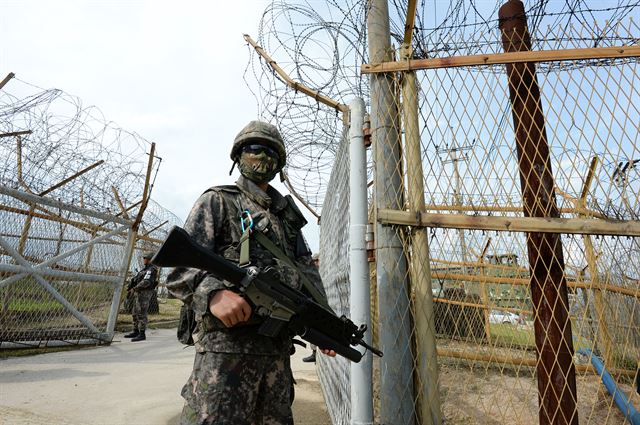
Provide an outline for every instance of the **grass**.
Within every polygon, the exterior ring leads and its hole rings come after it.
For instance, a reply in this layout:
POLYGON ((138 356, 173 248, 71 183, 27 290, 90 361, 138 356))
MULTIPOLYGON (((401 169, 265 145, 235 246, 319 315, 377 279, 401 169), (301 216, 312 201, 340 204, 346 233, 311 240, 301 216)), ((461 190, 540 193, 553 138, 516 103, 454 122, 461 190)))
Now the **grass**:
MULTIPOLYGON (((177 322, 179 317, 180 309, 182 305, 182 301, 175 299, 159 299, 159 314, 148 315, 149 322, 148 324, 150 328, 168 328, 177 326, 177 322)), ((131 314, 125 313, 119 313, 118 316, 116 326, 116 330, 122 331, 129 330, 132 325, 132 318, 131 314)))
POLYGON ((507 324, 491 324, 490 330, 493 344, 500 346, 515 348, 534 349, 535 347, 535 339, 533 329, 533 327, 528 325, 526 326, 507 324))
POLYGON ((42 312, 59 311, 65 309, 58 301, 54 300, 41 301, 29 300, 19 299, 21 300, 10 300, 8 311, 33 312, 42 312))

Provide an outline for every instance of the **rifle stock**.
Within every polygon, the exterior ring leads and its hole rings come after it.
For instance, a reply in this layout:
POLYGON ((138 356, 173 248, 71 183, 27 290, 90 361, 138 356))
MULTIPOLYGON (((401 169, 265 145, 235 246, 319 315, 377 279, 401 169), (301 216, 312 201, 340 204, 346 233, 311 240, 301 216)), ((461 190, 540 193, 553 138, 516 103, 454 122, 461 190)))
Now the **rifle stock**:
POLYGON ((199 245, 181 227, 173 226, 166 239, 151 261, 155 265, 163 267, 184 267, 201 269, 210 273, 217 278, 231 282, 242 293, 247 297, 253 306, 254 313, 268 316, 258 332, 269 335, 280 329, 285 322, 289 329, 303 339, 324 349, 330 349, 354 362, 359 362, 364 355, 350 345, 360 345, 370 350, 375 354, 381 356, 382 352, 366 344, 363 339, 366 326, 358 327, 345 316, 339 317, 319 304, 302 292, 281 282, 275 270, 267 268, 263 271, 252 268, 247 269, 241 268, 223 257, 199 245))

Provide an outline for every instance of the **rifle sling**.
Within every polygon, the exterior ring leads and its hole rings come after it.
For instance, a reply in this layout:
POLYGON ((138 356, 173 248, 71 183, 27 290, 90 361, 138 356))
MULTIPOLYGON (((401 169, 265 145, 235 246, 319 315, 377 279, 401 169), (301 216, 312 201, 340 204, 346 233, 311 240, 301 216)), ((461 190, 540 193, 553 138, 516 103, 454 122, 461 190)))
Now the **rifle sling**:
POLYGON ((250 263, 249 240, 250 232, 251 234, 251 230, 249 227, 244 230, 240 239, 240 247, 241 247, 240 251, 239 266, 242 267, 248 266, 250 263))
POLYGON ((331 311, 333 311, 329 306, 325 298, 318 290, 299 269, 291 259, 274 243, 264 234, 256 229, 251 233, 255 235, 256 241, 273 254, 277 258, 295 269, 299 275, 302 283, 307 292, 312 296, 313 300, 324 307, 328 308, 331 311))

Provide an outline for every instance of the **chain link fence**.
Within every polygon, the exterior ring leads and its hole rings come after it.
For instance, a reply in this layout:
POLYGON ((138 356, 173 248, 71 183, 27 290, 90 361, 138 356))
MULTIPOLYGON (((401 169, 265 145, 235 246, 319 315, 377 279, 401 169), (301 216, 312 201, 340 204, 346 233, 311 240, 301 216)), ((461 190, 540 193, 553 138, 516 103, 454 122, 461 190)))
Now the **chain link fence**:
POLYGON ((11 79, 0 92, 0 348, 12 348, 109 342, 113 336, 123 285, 139 265, 144 252, 157 248, 172 225, 180 224, 180 220, 148 197, 160 162, 154 151, 154 146, 134 133, 125 131, 106 121, 95 107, 83 108, 79 99, 58 90, 42 90, 18 79, 11 79))
MULTIPOLYGON (((333 195, 326 198, 323 208, 325 212, 322 216, 320 238, 320 271, 327 294, 329 304, 338 316, 343 315, 350 316, 349 265, 349 235, 347 230, 349 222, 349 142, 347 137, 348 133, 346 128, 338 148, 332 174, 326 190, 333 195), (343 228, 343 232, 335 232, 336 228, 343 228)), ((319 372, 319 377, 332 420, 336 424, 341 423, 342 418, 349 417, 350 407, 349 397, 344 397, 350 393, 350 361, 341 357, 330 359, 325 356, 317 356, 316 362, 319 372)))
MULTIPOLYGON (((442 14, 419 3, 410 45, 397 49, 389 41, 402 45, 411 2, 390 2, 390 32, 378 36, 387 39, 386 45, 373 45, 385 21, 371 22, 382 2, 372 2, 367 9, 369 55, 363 53, 362 2, 353 2, 343 8, 330 1, 331 20, 305 7, 273 3, 262 26, 260 43, 275 53, 280 48, 278 34, 268 23, 302 15, 308 24, 293 36, 301 42, 284 49, 293 61, 288 73, 344 103, 345 97, 365 95, 371 115, 372 165, 371 221, 375 224, 375 266, 372 272, 372 311, 375 341, 386 355, 373 367, 375 422, 383 424, 474 423, 482 424, 545 423, 619 424, 631 419, 640 402, 636 387, 640 349, 640 167, 638 60, 637 4, 575 2, 569 9, 535 1, 518 10, 516 2, 474 9, 475 3, 456 1, 442 14), (345 64, 341 42, 337 42, 333 65, 317 72, 332 71, 336 79, 319 85, 303 71, 310 51, 295 51, 312 39, 313 28, 350 40, 369 83, 345 64)), ((324 189, 307 188, 297 179, 296 190, 321 205, 321 272, 333 306, 342 314, 348 304, 348 166, 339 118, 312 132, 331 147, 320 154, 301 156, 292 172, 304 168, 299 162, 332 163, 331 174, 314 181, 324 189)), ((320 359, 318 369, 333 424, 351 423, 347 367, 340 359, 320 359)), ((265 114, 282 121, 293 144, 306 125, 301 102, 270 108, 279 81, 269 79, 271 63, 265 63, 260 82, 270 80, 265 114)), ((319 114, 327 118, 334 112, 318 105, 319 114)), ((289 87, 290 96, 302 96, 299 91, 289 87)))
MULTIPOLYGON (((376 166, 377 248, 380 333, 391 333, 388 343, 381 339, 383 350, 399 339, 406 348, 402 356, 381 359, 380 423, 440 423, 440 414, 449 423, 623 423, 630 405, 616 407, 601 380, 609 381, 625 399, 639 401, 632 383, 637 374, 640 327, 638 242, 639 174, 633 165, 640 156, 638 134, 640 94, 633 83, 639 72, 636 58, 597 58, 595 50, 585 50, 580 60, 563 60, 563 52, 581 47, 581 35, 593 28, 575 25, 564 32, 548 33, 551 45, 563 39, 557 57, 536 68, 534 53, 527 62, 485 65, 479 56, 471 67, 453 57, 446 62, 433 59, 399 74, 382 74, 372 77, 372 104, 372 124, 376 166), (429 341, 436 335, 438 368, 430 367, 429 341), (420 168, 412 166, 412 143, 419 143, 420 168), (415 203, 416 183, 420 193, 424 187, 424 203, 415 203), (416 117, 410 116, 411 103, 416 102, 416 117), (435 396, 430 392, 433 385, 440 389, 435 396), (433 307, 423 299, 432 295, 433 307), (392 277, 382 281, 381 271, 392 277), (418 255, 428 246, 428 256, 418 255), (416 124, 418 135, 409 129, 416 124)), ((506 15, 498 28, 483 34, 485 46, 501 46, 509 53, 532 50, 522 9, 518 15, 506 15)), ((608 24, 618 40, 637 39, 640 30, 633 20, 608 24)))

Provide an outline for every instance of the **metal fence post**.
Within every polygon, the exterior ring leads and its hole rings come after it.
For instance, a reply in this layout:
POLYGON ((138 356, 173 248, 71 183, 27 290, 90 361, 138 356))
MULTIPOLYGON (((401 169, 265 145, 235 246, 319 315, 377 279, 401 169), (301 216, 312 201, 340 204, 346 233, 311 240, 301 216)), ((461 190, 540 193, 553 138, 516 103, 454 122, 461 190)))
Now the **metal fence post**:
MULTIPOLYGON (((530 273, 530 285, 535 318, 534 322, 536 346, 538 354, 537 371, 540 424, 578 424, 575 372, 571 324, 568 309, 568 293, 564 271, 565 267, 560 234, 528 232, 527 243, 530 273)), ((535 72, 535 63, 521 63, 506 64, 517 149, 524 213, 525 217, 560 217, 555 198, 554 182, 542 108, 540 91, 535 72)), ((524 6, 520 0, 510 0, 499 9, 500 28, 504 50, 510 52, 531 50, 531 41, 527 27, 524 6)))
MULTIPOLYGON (((412 424, 414 420, 413 360, 410 338, 411 329, 410 308, 407 278, 407 265, 402 243, 395 227, 378 224, 376 226, 376 264, 379 307, 379 333, 380 347, 385 354, 380 363, 380 423, 385 424, 412 424)), ((392 74, 371 74, 371 133, 375 167, 374 188, 376 209, 403 209, 402 174, 397 102, 395 98, 395 82, 392 74)), ((369 40, 369 55, 373 64, 391 59, 391 52, 388 4, 386 0, 371 0, 369 7, 367 25, 369 40)))
POLYGON ((124 252, 121 269, 121 273, 122 283, 115 288, 113 296, 107 324, 106 333, 110 340, 113 336, 117 319, 121 296, 123 288, 126 286, 127 273, 129 269, 137 238, 137 231, 132 228, 130 228, 124 252))
MULTIPOLYGON (((350 296, 350 307, 351 319, 358 324, 364 324, 371 329, 369 290, 370 282, 365 239, 367 220, 367 183, 366 156, 363 133, 364 111, 364 101, 358 97, 350 103, 349 157, 350 161, 349 172, 350 197, 349 206, 350 215, 349 226, 350 296)), ((372 355, 368 351, 360 362, 350 364, 351 425, 368 425, 373 423, 372 355)), ((365 336, 365 342, 371 343, 371 333, 367 332, 365 336)))

